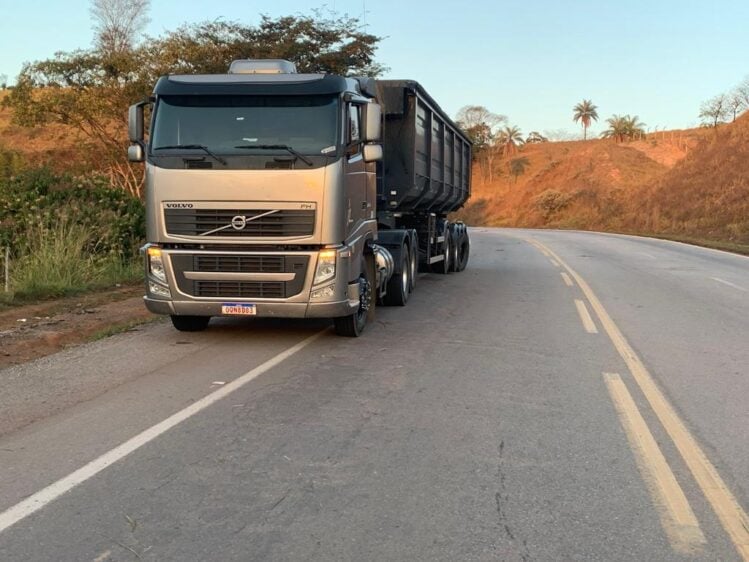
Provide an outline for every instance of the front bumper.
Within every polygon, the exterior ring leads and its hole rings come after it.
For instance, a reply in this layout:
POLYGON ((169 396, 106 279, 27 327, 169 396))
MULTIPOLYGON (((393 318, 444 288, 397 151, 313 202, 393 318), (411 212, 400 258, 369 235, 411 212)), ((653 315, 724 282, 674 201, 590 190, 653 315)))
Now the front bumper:
MULTIPOLYGON (((257 317, 302 318, 334 318, 353 314, 358 308, 358 299, 353 303, 347 299, 342 301, 314 303, 283 303, 255 302, 257 309, 257 317)), ((174 301, 158 299, 145 296, 144 301, 148 310, 156 314, 175 315, 222 316, 221 307, 222 302, 186 301, 174 301)), ((236 300, 226 299, 226 302, 251 302, 236 300)))
POLYGON ((149 273, 148 260, 146 264, 147 293, 144 299, 145 305, 152 313, 172 315, 222 316, 222 303, 250 303, 256 306, 256 317, 304 318, 333 318, 351 315, 359 308, 359 283, 348 283, 350 251, 347 247, 339 247, 336 262, 336 277, 319 285, 313 285, 318 251, 274 252, 209 251, 205 250, 161 249, 161 256, 171 298, 149 292, 148 283, 155 280, 149 273), (223 294, 202 294, 196 290, 201 282, 212 289, 214 284, 229 283, 230 290, 241 285, 236 280, 260 278, 267 279, 269 275, 274 277, 273 283, 289 296, 281 298, 270 298, 261 294, 254 296, 238 296, 230 292, 223 294), (275 273, 267 273, 268 260, 283 260, 286 266, 275 273), (240 259, 254 265, 253 260, 261 260, 256 271, 253 265, 249 265, 238 274, 235 261, 240 259), (310 295, 322 287, 327 287, 330 292, 323 297, 310 295), (223 265, 234 267, 234 271, 223 270, 223 265), (279 276, 287 282, 275 282, 279 276), (306 263, 306 267, 299 267, 301 262, 306 263), (207 263, 209 267, 205 268, 201 263, 207 263))

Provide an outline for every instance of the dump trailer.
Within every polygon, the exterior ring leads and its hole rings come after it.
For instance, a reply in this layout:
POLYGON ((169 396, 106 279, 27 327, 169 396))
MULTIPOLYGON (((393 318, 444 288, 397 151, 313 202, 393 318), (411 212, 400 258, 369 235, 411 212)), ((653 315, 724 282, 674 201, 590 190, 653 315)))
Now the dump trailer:
POLYGON ((242 60, 233 62, 226 75, 168 75, 157 80, 152 97, 129 107, 129 160, 145 163, 145 194, 148 243, 144 247, 146 278, 145 304, 152 312, 169 315, 178 331, 204 330, 213 316, 331 318, 340 335, 359 336, 373 316, 376 304, 405 306, 416 283, 418 270, 445 274, 464 270, 468 262, 470 246, 466 225, 448 220, 448 214, 460 208, 470 196, 471 141, 417 82, 298 73, 291 62, 280 60, 242 60), (144 115, 151 108, 147 133, 144 115))

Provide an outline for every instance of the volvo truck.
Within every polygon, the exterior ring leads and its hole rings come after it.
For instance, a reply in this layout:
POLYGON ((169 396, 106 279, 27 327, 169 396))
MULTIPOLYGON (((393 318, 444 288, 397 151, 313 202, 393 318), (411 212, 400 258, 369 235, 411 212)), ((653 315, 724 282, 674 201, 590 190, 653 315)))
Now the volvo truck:
POLYGON ((235 60, 224 75, 166 75, 158 80, 151 97, 129 107, 129 161, 145 163, 145 198, 148 242, 144 247, 146 278, 145 306, 154 313, 169 315, 178 331, 203 331, 213 316, 329 318, 340 335, 358 336, 373 318, 376 304, 405 306, 416 284, 418 270, 444 274, 462 271, 468 263, 470 244, 466 226, 447 217, 469 199, 471 176, 471 141, 417 82, 295 72, 294 64, 283 60, 235 60))

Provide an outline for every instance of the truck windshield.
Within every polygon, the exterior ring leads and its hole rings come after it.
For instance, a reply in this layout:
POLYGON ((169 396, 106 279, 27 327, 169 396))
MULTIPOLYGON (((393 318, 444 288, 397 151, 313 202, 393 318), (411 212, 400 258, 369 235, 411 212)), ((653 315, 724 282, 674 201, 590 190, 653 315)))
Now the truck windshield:
POLYGON ((254 154, 250 147, 258 145, 258 154, 270 152, 260 147, 279 145, 278 153, 288 153, 284 145, 301 154, 314 155, 328 154, 333 151, 337 141, 338 119, 338 99, 332 96, 262 96, 234 95, 197 96, 164 96, 159 99, 154 125, 152 140, 152 150, 201 145, 218 154, 254 154))

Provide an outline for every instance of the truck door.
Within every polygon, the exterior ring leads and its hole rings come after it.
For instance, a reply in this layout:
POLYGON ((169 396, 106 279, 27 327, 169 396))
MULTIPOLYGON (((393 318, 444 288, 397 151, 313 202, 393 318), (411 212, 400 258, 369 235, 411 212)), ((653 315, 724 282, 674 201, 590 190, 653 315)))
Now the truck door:
POLYGON ((367 182, 368 176, 365 163, 362 156, 361 127, 361 111, 359 106, 355 104, 348 104, 346 120, 347 124, 347 149, 344 161, 344 178, 347 215, 347 236, 354 232, 362 226, 363 221, 367 219, 369 215, 367 196, 367 182))

